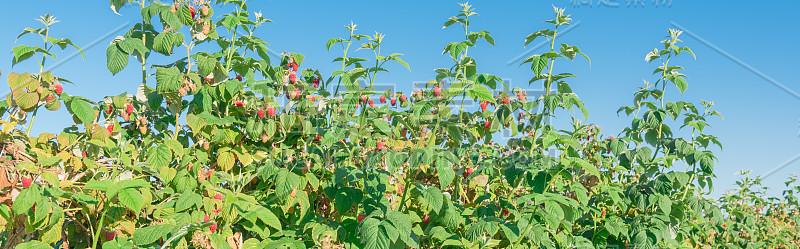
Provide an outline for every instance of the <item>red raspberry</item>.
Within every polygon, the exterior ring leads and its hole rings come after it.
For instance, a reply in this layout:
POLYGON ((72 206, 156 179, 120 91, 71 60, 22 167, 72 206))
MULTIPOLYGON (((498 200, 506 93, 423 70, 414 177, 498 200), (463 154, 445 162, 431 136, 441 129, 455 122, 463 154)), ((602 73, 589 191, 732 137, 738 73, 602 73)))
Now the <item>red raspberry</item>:
POLYGON ((204 218, 203 222, 209 222, 210 218, 209 215, 205 215, 204 218))
POLYGON ((189 8, 192 19, 195 19, 196 13, 196 11, 194 7, 192 6, 187 7, 189 8))
POLYGON ((209 177, 211 177, 213 173, 213 170, 210 170, 206 172, 206 176, 209 177))
POLYGON ((213 84, 214 82, 214 78, 212 77, 206 77, 205 80, 210 83, 213 84))
POLYGON ((299 98, 302 94, 302 91, 300 89, 296 89, 295 88, 294 93, 295 98, 299 98))
POLYGON ((503 103, 507 105, 508 104, 510 104, 510 100, 509 99, 505 99, 504 98, 503 103))
POLYGON ((379 101, 380 99, 380 103, 386 103, 386 97, 382 95, 381 94, 379 101))
POLYGON ((237 101, 233 104, 235 104, 235 106, 239 107, 243 107, 244 105, 245 104, 241 101, 237 101))
POLYGON ((222 200, 222 195, 221 193, 217 193, 214 197, 214 199, 221 200, 222 200))
POLYGON ((130 114, 134 112, 134 106, 130 104, 126 104, 126 111, 129 115, 130 114))
POLYGON ((376 150, 384 150, 384 143, 382 141, 378 141, 377 144, 376 148, 378 149, 376 150))
POLYGON ((430 219, 430 217, 426 215, 423 219, 423 220, 426 224, 429 223, 430 219))
POLYGON ((357 218, 359 223, 364 219, 366 218, 366 215, 360 214, 359 214, 357 218))
POLYGON ((214 210, 211 211, 216 215, 220 215, 218 214, 222 211, 221 208, 220 209, 214 210))
POLYGON ((509 214, 509 213, 508 209, 505 209, 505 207, 502 211, 503 216, 508 216, 509 214))
POLYGON ((46 102, 50 102, 53 98, 53 96, 52 95, 48 95, 46 98, 46 102))
POLYGON ((209 228, 212 233, 215 232, 216 228, 217 230, 217 225, 215 224, 211 224, 213 225, 209 225, 209 228))
POLYGON ((407 99, 406 95, 402 94, 401 93, 400 100, 402 102, 406 102, 407 100, 407 99))
POLYGON ((32 183, 32 178, 28 177, 24 177, 20 180, 22 181, 23 188, 29 188, 32 183))
POLYGON ((433 92, 434 96, 438 98, 439 97, 441 96, 441 89, 437 86, 433 88, 433 92))
POLYGON ((484 101, 482 102, 481 102, 480 106, 483 112, 484 111, 486 110, 489 103, 485 101, 484 101))
POLYGON ((363 95, 361 96, 360 97, 360 103, 367 103, 369 99, 369 96, 367 95, 363 95))
POLYGON ((291 83, 295 83, 297 78, 296 74, 294 73, 293 73, 289 75, 289 79, 291 83))
POLYGON ((105 235, 107 240, 108 241, 113 241, 115 239, 116 233, 112 231, 108 232, 107 231, 105 235))
POLYGON ((316 143, 317 142, 321 141, 321 135, 319 134, 317 134, 315 138, 316 143))
POLYGON ((271 107, 270 106, 267 110, 269 117, 274 117, 275 115, 275 108, 271 107))
POLYGON ((469 176, 469 175, 473 173, 473 169, 471 168, 466 168, 463 174, 464 179, 465 178, 469 176))
POLYGON ((112 113, 113 109, 111 108, 114 108, 110 105, 106 106, 108 107, 105 111, 106 114, 109 115, 112 113))
POLYGON ((369 101, 368 99, 368 103, 370 107, 374 107, 374 102, 371 98, 369 101))
POLYGON ((484 126, 485 129, 489 129, 491 125, 490 121, 486 120, 488 121, 485 121, 484 126))
POLYGON ((262 119, 264 118, 266 114, 264 110, 258 110, 257 112, 257 116, 262 119))
POLYGON ((243 79, 241 75, 237 75, 236 78, 237 80, 241 82, 242 80, 243 82, 243 79))
POLYGON ((114 127, 114 125, 112 124, 108 126, 107 127, 108 131, 111 133, 113 133, 114 127))
POLYGON ((395 99, 391 99, 391 105, 394 106, 396 105, 396 101, 398 100, 395 99))
POLYGON ((54 89, 57 94, 61 94, 63 91, 63 86, 59 83, 55 83, 54 85, 54 89))
POLYGON ((292 63, 291 68, 292 66, 292 70, 296 72, 297 70, 298 72, 298 68, 300 66, 296 63, 292 63))
POLYGON ((319 87, 320 79, 318 78, 314 78, 312 82, 314 87, 314 88, 318 88, 319 87))

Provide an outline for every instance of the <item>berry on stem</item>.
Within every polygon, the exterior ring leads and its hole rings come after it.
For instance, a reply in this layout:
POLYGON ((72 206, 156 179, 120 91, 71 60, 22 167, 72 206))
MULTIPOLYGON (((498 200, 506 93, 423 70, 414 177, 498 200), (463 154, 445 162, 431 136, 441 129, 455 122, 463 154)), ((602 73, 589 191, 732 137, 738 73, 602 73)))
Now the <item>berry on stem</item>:
POLYGON ((27 189, 32 183, 32 178, 28 177, 24 177, 21 179, 23 188, 27 189))
POLYGON ((379 101, 380 99, 380 103, 386 103, 386 97, 382 95, 381 94, 379 101))
POLYGON ((269 117, 274 117, 275 115, 275 108, 271 107, 270 106, 267 110, 269 117))
POLYGON ((289 80, 291 83, 295 83, 297 78, 297 75, 294 73, 293 73, 289 75, 289 80))
POLYGON ((55 83, 54 86, 54 90, 57 94, 61 94, 63 91, 63 86, 59 83, 55 83))
POLYGON ((264 110, 258 110, 257 112, 257 116, 262 119, 264 118, 266 114, 264 110))
POLYGON ((487 120, 486 122, 485 120, 484 127, 485 129, 489 129, 491 125, 491 122, 487 120))
POLYGON ((243 79, 241 75, 237 75, 235 78, 239 81, 241 81, 239 82, 243 81, 243 79))
POLYGON ((129 115, 130 114, 134 112, 134 106, 130 104, 126 104, 126 111, 129 115))

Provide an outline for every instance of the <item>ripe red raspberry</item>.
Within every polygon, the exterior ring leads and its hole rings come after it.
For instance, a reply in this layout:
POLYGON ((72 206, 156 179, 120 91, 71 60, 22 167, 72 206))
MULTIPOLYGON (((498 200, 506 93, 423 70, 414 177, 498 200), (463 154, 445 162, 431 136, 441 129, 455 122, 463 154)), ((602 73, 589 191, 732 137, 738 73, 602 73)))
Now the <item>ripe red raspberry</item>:
POLYGON ((187 7, 189 8, 192 19, 195 19, 196 13, 196 11, 194 7, 192 6, 187 7))
POLYGON ((293 73, 289 75, 289 79, 291 83, 295 83, 297 78, 296 74, 294 73, 293 73))
POLYGON ((270 106, 267 110, 269 117, 274 117, 275 115, 275 108, 271 107, 270 106))
POLYGON ((211 211, 216 215, 220 215, 218 214, 222 211, 221 208, 220 209, 214 210, 211 211))
POLYGON ((469 176, 469 175, 473 173, 473 169, 471 168, 466 168, 463 174, 464 179, 465 178, 469 176))
POLYGON ((395 99, 391 99, 391 105, 394 106, 396 105, 396 101, 398 100, 395 99))
POLYGON ((264 110, 258 110, 257 112, 257 116, 262 119, 264 118, 266 114, 264 110))
POLYGON ((510 100, 509 99, 505 99, 504 98, 503 103, 507 105, 510 104, 510 100))
POLYGON ((319 134, 317 134, 315 138, 316 143, 317 142, 321 141, 321 135, 319 134))
POLYGON ((61 94, 63 91, 63 86, 59 83, 55 83, 54 86, 54 90, 57 94, 61 94))
POLYGON ((359 223, 363 221, 363 219, 367 218, 366 217, 366 215, 360 214, 359 214, 357 218, 359 223))
POLYGON ((235 106, 239 107, 243 107, 244 105, 245 104, 241 101, 235 101, 235 106))
POLYGON ((523 94, 519 94, 518 97, 519 101, 524 101, 525 96, 523 94))
POLYGON ((505 208, 502 210, 503 217, 504 216, 508 216, 509 214, 509 210, 505 208))
POLYGON ((430 219, 430 218, 427 214, 423 219, 423 220, 426 224, 429 223, 430 219))
POLYGON ((32 178, 28 177, 24 177, 21 179, 23 188, 27 189, 32 183, 32 178))
POLYGON ((360 103, 367 103, 369 99, 369 96, 367 95, 361 95, 360 98, 360 103))
POLYGON ((82 156, 83 157, 87 157, 88 153, 85 151, 83 151, 82 156))
POLYGON ((318 88, 319 87, 320 79, 318 78, 314 78, 312 82, 313 82, 313 84, 314 88, 318 88))
POLYGON ((239 81, 241 82, 243 79, 241 75, 237 75, 235 78, 239 81))
POLYGON ((106 232, 105 237, 106 235, 106 240, 109 241, 113 241, 115 239, 116 233, 112 231, 108 231, 110 232, 106 232))
POLYGON ((406 102, 407 100, 407 99, 406 95, 402 94, 401 93, 400 100, 402 102, 406 102))
POLYGON ((302 90, 298 89, 295 89, 293 93, 294 94, 294 98, 298 98, 301 97, 302 93, 302 90))
POLYGON ((481 102, 480 106, 483 112, 484 111, 486 110, 489 103, 485 101, 484 101, 482 102, 481 102))
POLYGON ((369 98, 368 103, 371 108, 374 107, 374 102, 371 98, 370 100, 369 98))
POLYGON ((215 224, 211 224, 213 225, 209 225, 209 228, 212 233, 216 231, 217 227, 217 225, 215 224))
POLYGON ((114 125, 112 124, 108 126, 107 127, 108 131, 111 133, 113 133, 114 127, 114 125))
POLYGON ((113 109, 114 108, 110 105, 107 105, 107 107, 105 111, 106 114, 110 115, 112 113, 113 109))
POLYGON ((299 65, 296 63, 292 63, 291 66, 292 70, 296 72, 297 70, 298 72, 299 65))
POLYGON ((380 103, 386 103, 386 97, 382 95, 381 95, 379 99, 380 101, 380 103))
POLYGON ((48 95, 46 98, 46 102, 50 102, 53 98, 53 96, 52 95, 48 95))
POLYGON ((485 129, 489 129, 491 125, 490 121, 486 120, 488 121, 485 121, 484 126, 485 129))
POLYGON ((212 77, 206 77, 205 79, 206 81, 211 83, 212 85, 214 81, 214 78, 212 77))
POLYGON ((382 141, 378 141, 376 146, 377 150, 384 150, 384 143, 382 141))
POLYGON ((609 140, 613 141, 615 139, 614 136, 610 136, 609 140))
POLYGON ((441 89, 437 86, 433 88, 433 93, 435 97, 439 98, 441 95, 441 89))
POLYGON ((221 200, 223 199, 221 198, 223 198, 221 193, 217 193, 214 197, 214 199, 221 200))
POLYGON ((129 115, 130 114, 134 112, 134 106, 130 104, 126 104, 126 111, 129 115))
POLYGON ((213 170, 210 170, 206 172, 206 176, 209 177, 211 177, 213 173, 213 170))
POLYGON ((209 215, 205 215, 204 218, 203 222, 209 222, 210 218, 210 216, 209 215))

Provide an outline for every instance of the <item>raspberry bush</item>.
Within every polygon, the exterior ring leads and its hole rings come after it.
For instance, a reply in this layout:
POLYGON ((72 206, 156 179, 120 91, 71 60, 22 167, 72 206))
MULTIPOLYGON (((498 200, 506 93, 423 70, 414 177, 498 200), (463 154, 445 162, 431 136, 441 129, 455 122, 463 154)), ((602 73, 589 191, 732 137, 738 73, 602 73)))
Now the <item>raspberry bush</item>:
POLYGON ((545 88, 543 96, 529 96, 521 88, 507 85, 497 76, 480 72, 469 48, 495 45, 490 32, 470 29, 477 13, 467 4, 443 26, 463 30, 465 35, 445 45, 443 54, 454 62, 437 69, 428 83, 411 91, 375 90, 376 77, 386 75, 388 62, 410 68, 400 53, 382 52, 383 34, 361 35, 352 24, 343 37, 327 40, 327 49, 342 49, 342 56, 333 60, 342 69, 326 74, 305 63, 302 53, 284 53, 278 58, 268 55, 265 41, 254 35, 254 30, 272 21, 249 9, 245 0, 179 1, 169 4, 156 1, 111 0, 112 9, 141 8, 141 21, 113 40, 106 51, 108 71, 115 74, 123 70, 141 70, 141 82, 135 94, 122 93, 95 100, 69 94, 69 80, 43 70, 60 49, 79 49, 70 39, 49 37, 55 17, 42 17, 43 28, 26 28, 21 35, 40 35, 44 46, 20 45, 13 49, 13 64, 37 62, 40 72, 6 73, 11 92, 0 104, 2 158, 0 162, 0 218, 2 248, 554 248, 796 248, 799 242, 797 186, 792 176, 782 198, 764 196, 759 178, 744 177, 738 191, 715 200, 704 197, 713 187, 715 157, 710 148, 722 143, 704 130, 711 118, 720 115, 710 102, 695 103, 666 99, 666 91, 686 91, 689 87, 681 66, 670 64, 670 59, 695 54, 681 43, 679 30, 670 30, 660 46, 646 55, 646 61, 656 64, 652 79, 634 94, 634 105, 618 109, 631 118, 631 126, 610 135, 589 121, 587 109, 568 82, 575 75, 558 71, 556 65, 589 57, 575 45, 558 43, 559 31, 573 21, 557 7, 546 28, 528 35, 523 44, 546 38, 550 46, 547 52, 529 57, 522 63, 531 67, 530 84, 545 88), (29 134, 38 111, 61 111, 62 105, 73 118, 74 124, 57 133, 29 134), (570 117, 570 127, 555 127, 550 119, 570 117), (513 134, 507 142, 493 139, 500 131, 513 134), (172 62, 155 65, 151 59, 172 62))

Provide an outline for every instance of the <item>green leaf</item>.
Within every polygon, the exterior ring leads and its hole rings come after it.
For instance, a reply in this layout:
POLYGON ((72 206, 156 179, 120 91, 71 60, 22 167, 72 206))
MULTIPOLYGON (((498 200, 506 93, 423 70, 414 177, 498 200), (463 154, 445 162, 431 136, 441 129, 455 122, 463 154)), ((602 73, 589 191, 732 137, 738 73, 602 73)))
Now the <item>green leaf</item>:
POLYGON ((368 218, 363 220, 359 228, 359 236, 362 244, 364 244, 364 249, 389 249, 392 242, 389 237, 387 233, 385 228, 381 226, 381 221, 374 218, 368 218))
POLYGON ((285 199, 299 186, 300 180, 299 176, 285 168, 282 168, 278 173, 277 178, 275 183, 276 189, 276 193, 280 199, 285 199))
POLYGON ((178 199, 176 202, 175 207, 175 211, 177 212, 181 212, 194 206, 198 206, 198 207, 202 206, 202 196, 196 193, 192 192, 184 192, 178 199))
POLYGON ((137 189, 131 188, 126 188, 119 191, 117 195, 120 202, 122 204, 134 213, 138 213, 144 206, 144 199, 141 193, 137 189))
POLYGON ((477 97, 478 98, 484 101, 493 102, 491 103, 496 103, 491 91, 486 87, 487 86, 476 84, 474 84, 469 87, 468 94, 473 98, 477 97))
POLYGON ((148 225, 143 227, 137 228, 134 232, 132 240, 135 245, 145 245, 150 244, 165 236, 172 231, 173 227, 172 225, 148 225))
POLYGON ((14 248, 18 249, 52 249, 52 247, 44 242, 34 240, 25 243, 19 244, 14 248))
POLYGON ((153 41, 153 50, 159 53, 166 55, 170 55, 172 54, 173 44, 174 44, 173 39, 174 34, 168 32, 157 34, 153 41))
POLYGON ((168 167, 173 158, 172 153, 168 146, 163 144, 156 147, 151 148, 148 151, 148 155, 147 162, 153 165, 155 168, 168 167))
POLYGON ((176 67, 164 68, 160 67, 156 69, 156 90, 160 93, 176 92, 180 88, 181 84, 180 80, 181 76, 180 70, 176 67))
POLYGON ((443 194, 441 190, 433 186, 426 188, 419 186, 416 188, 426 201, 431 208, 435 213, 439 213, 443 206, 444 202, 444 198, 443 194))
POLYGON ((113 44, 109 45, 106 51, 107 63, 107 67, 112 74, 112 76, 116 74, 126 67, 128 63, 129 59, 129 55, 119 48, 116 43, 111 43, 113 44))
POLYGON ((674 77, 672 77, 671 81, 672 81, 682 94, 686 91, 688 87, 688 83, 682 78, 684 77, 676 76, 674 77))
POLYGON ((70 107, 69 110, 73 115, 77 116, 80 121, 84 124, 90 124, 94 122, 95 116, 95 111, 92 107, 88 102, 81 98, 72 98, 69 103, 70 107))

